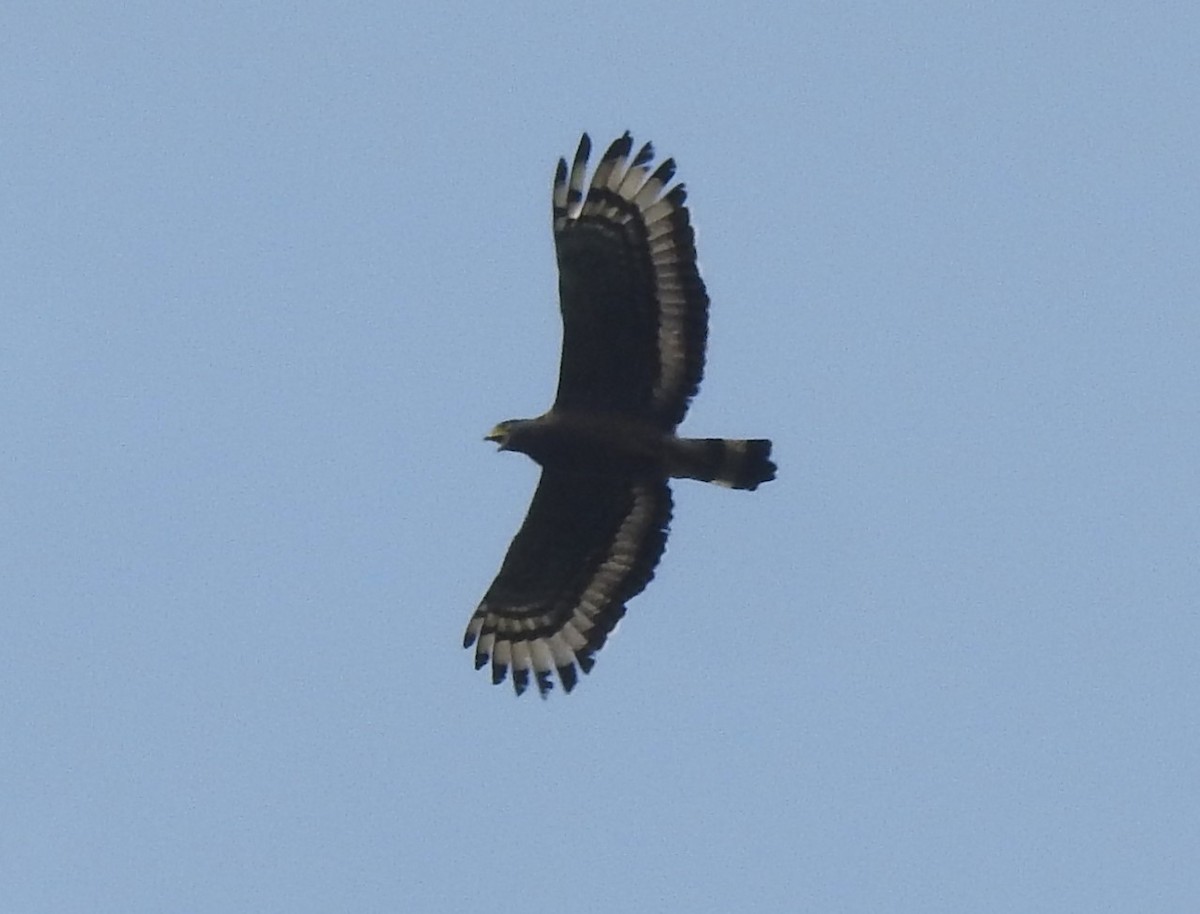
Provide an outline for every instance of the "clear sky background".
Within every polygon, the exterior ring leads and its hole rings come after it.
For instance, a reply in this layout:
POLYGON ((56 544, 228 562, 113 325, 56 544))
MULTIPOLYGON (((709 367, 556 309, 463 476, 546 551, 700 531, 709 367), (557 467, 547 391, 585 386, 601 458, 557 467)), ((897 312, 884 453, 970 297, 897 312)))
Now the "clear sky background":
POLYGON ((0 912, 433 912, 539 910, 594 912, 1195 912, 1200 886, 1200 15, 1190 4, 611 3, 6 3, 0 34, 0 912), (672 537, 660 571, 574 694, 518 698, 473 670, 461 633, 525 512, 537 468, 480 440, 497 419, 540 413, 555 389, 559 336, 549 197, 553 167, 587 129, 601 147, 626 128, 680 163, 713 305, 709 370, 684 432, 774 438, 780 479, 752 494, 681 482, 672 537))

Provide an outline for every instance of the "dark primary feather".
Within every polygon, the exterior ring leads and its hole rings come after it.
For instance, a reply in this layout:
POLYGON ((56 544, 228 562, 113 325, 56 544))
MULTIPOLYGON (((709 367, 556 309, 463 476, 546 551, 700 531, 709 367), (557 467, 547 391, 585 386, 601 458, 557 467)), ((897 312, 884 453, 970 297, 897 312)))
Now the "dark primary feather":
POLYGON ((548 468, 543 472, 524 523, 512 542, 501 569, 467 627, 463 646, 476 645, 476 667, 492 664, 494 682, 502 681, 511 669, 517 693, 525 690, 532 672, 543 695, 550 687, 550 673, 556 670, 567 692, 576 684, 575 664, 586 673, 591 667, 593 653, 600 648, 625 611, 625 603, 647 586, 664 549, 671 512, 671 495, 665 479, 644 479, 611 475, 584 475, 548 468))
POLYGON ((648 142, 632 157, 632 137, 627 133, 610 145, 585 188, 590 141, 585 133, 569 172, 564 159, 557 168, 553 196, 554 227, 560 277, 560 305, 564 328, 556 409, 616 412, 649 420, 661 428, 672 428, 681 421, 702 377, 707 333, 708 297, 696 266, 694 240, 682 184, 664 192, 674 173, 674 160, 667 159, 651 172, 652 148, 648 142))

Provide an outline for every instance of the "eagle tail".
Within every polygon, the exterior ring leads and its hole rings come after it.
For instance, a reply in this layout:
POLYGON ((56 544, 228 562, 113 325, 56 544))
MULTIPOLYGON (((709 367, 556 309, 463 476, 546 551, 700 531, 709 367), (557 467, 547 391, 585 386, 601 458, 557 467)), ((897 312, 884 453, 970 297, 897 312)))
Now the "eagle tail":
POLYGON ((677 439, 674 443, 670 475, 715 483, 732 488, 752 490, 762 483, 775 479, 777 466, 770 458, 772 442, 766 439, 677 439))

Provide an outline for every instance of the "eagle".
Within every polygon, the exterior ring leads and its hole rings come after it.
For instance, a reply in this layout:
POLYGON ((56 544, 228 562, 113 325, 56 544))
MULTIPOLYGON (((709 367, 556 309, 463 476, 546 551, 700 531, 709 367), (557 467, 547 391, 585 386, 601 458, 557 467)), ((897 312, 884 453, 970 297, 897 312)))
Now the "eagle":
POLYGON ((626 603, 647 586, 664 551, 672 512, 671 478, 689 478, 749 491, 776 477, 769 439, 678 438, 675 433, 704 374, 709 299, 698 269, 684 184, 668 188, 677 167, 669 157, 655 167, 652 143, 637 150, 628 131, 610 145, 587 181, 591 141, 585 132, 570 167, 560 158, 553 181, 552 210, 563 332, 558 388, 552 408, 538 418, 501 421, 486 437, 502 450, 524 452, 541 466, 541 475, 525 518, 495 578, 468 623, 462 644, 475 647, 475 669, 490 665, 494 684, 511 677, 517 695, 526 692, 532 676, 543 698, 553 688, 553 674, 569 693, 626 612, 626 603))

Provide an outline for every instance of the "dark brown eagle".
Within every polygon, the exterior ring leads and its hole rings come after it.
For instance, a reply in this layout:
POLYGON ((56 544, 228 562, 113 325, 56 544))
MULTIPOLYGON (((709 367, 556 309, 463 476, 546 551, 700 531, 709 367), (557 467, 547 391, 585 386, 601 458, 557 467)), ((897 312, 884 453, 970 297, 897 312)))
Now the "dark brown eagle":
POLYGON ((493 683, 502 683, 511 668, 516 693, 525 692, 532 672, 543 697, 551 690, 554 670, 567 692, 593 667, 595 655, 626 611, 626 603, 646 587, 663 552, 672 511, 670 477, 690 478, 748 490, 776 477, 769 440, 689 439, 674 435, 703 376, 709 299, 699 273, 683 183, 666 190, 676 168, 671 158, 652 169, 653 149, 648 142, 635 153, 628 131, 607 148, 588 184, 584 179, 592 143, 584 133, 571 166, 559 160, 552 195, 563 339, 558 388, 552 409, 536 419, 502 421, 487 437, 502 449, 524 452, 541 465, 542 473, 530 507, 499 572, 467 626, 463 647, 475 646, 475 668, 491 664, 493 683))

